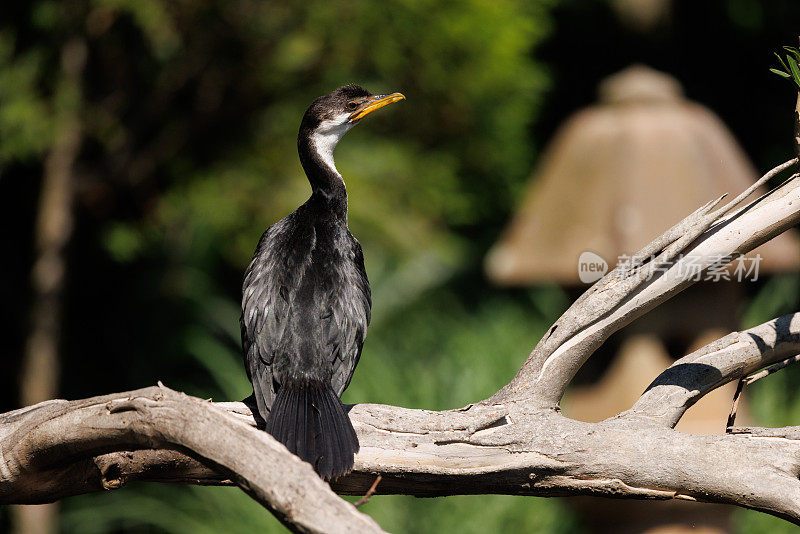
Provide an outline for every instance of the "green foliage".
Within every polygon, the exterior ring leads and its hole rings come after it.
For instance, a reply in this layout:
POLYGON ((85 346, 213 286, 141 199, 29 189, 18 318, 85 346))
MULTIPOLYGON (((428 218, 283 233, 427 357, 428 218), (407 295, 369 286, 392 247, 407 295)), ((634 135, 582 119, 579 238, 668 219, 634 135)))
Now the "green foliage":
POLYGON ((797 526, 785 520, 759 512, 736 510, 734 522, 736 526, 736 532, 744 534, 793 534, 797 532, 797 526))
POLYGON ((800 62, 800 49, 794 47, 784 46, 783 48, 789 53, 785 55, 785 58, 776 53, 775 55, 780 63, 784 70, 770 68, 770 71, 784 78, 791 79, 800 90, 800 68, 797 63, 800 62))
POLYGON ((52 122, 48 103, 39 90, 39 79, 43 74, 43 58, 37 49, 18 54, 15 50, 14 35, 10 30, 0 30, 0 173, 4 166, 14 161, 28 161, 43 154, 52 141, 52 122))
MULTIPOLYGON (((116 491, 106 495, 89 495, 73 498, 74 505, 62 519, 62 533, 67 534, 101 534, 107 532, 149 532, 207 534, 283 533, 287 531, 276 519, 244 493, 235 488, 193 487, 161 489, 157 487, 141 485, 116 491)), ((361 509, 373 517, 386 531, 431 534, 451 531, 456 524, 463 534, 482 534, 488 532, 520 532, 550 534, 569 534, 578 532, 579 525, 564 506, 551 499, 489 495, 428 499, 420 499, 404 496, 378 496, 374 497, 361 509)))
POLYGON ((189 486, 183 488, 161 487, 150 485, 138 485, 105 494, 93 494, 77 497, 72 500, 62 519, 61 528, 65 534, 102 534, 108 532, 155 532, 175 534, 217 534, 222 532, 231 534, 260 532, 267 533, 286 532, 285 528, 269 513, 238 488, 216 488, 189 486))
MULTIPOLYGON (((542 73, 527 56, 544 29, 537 19, 542 5, 512 2, 455 4, 431 2, 398 1, 382 3, 286 3, 280 8, 261 9, 249 3, 239 12, 210 4, 247 40, 266 41, 258 58, 249 58, 252 78, 248 82, 275 99, 253 110, 247 137, 232 146, 220 145, 218 159, 197 169, 175 164, 171 184, 148 219, 157 248, 161 246, 164 233, 181 242, 198 237, 199 247, 210 240, 222 244, 226 262, 242 267, 265 223, 279 219, 303 201, 309 190, 298 164, 294 144, 298 120, 309 100, 347 81, 358 81, 374 91, 403 90, 409 99, 359 127, 345 139, 337 153, 337 165, 349 182, 351 227, 364 243, 371 274, 376 278, 407 263, 420 261, 423 256, 440 271, 450 269, 459 261, 464 243, 448 229, 473 224, 507 210, 512 202, 512 188, 530 169, 530 146, 526 130, 545 85, 542 73)), ((179 50, 159 67, 166 69, 186 60, 191 50, 179 50)))
POLYGON ((448 290, 431 291, 388 321, 375 326, 371 331, 363 355, 350 386, 343 397, 346 402, 356 402, 361 399, 416 408, 445 409, 463 406, 472 401, 487 397, 504 385, 518 370, 525 356, 545 331, 558 312, 566 308, 566 300, 562 292, 554 287, 532 292, 528 298, 512 299, 497 296, 482 298, 477 304, 466 304, 448 290), (545 315, 537 310, 537 304, 553 298, 557 303, 545 315))
MULTIPOLYGON (((132 311, 130 324, 140 348, 126 369, 134 388, 162 377, 170 385, 204 397, 233 400, 250 394, 238 347, 239 283, 263 228, 288 214, 307 198, 310 190, 297 160, 295 138, 301 115, 312 99, 346 83, 357 82, 374 92, 402 91, 408 99, 371 117, 345 138, 336 154, 337 166, 348 182, 350 227, 362 243, 375 301, 373 322, 359 367, 345 399, 431 408, 451 408, 486 396, 508 381, 564 300, 558 289, 499 294, 487 291, 478 270, 485 245, 505 219, 535 154, 528 131, 549 82, 531 53, 549 29, 547 13, 554 0, 439 3, 435 0, 323 1, 204 0, 192 2, 157 0, 43 0, 20 4, 0 30, 0 174, 9 162, 26 163, 32 173, 53 142, 52 124, 66 105, 81 112, 82 148, 78 162, 86 206, 97 221, 96 239, 109 265, 132 278, 108 281, 132 311), (82 87, 62 92, 58 75, 62 49, 76 37, 89 49, 82 87), (159 343, 142 344, 153 330, 159 343)), ((237 489, 138 485, 119 492, 75 498, 64 502, 63 532, 242 532, 283 530, 273 518, 237 489)), ((492 496, 476 503, 476 497, 421 500, 404 497, 375 497, 365 509, 391 531, 430 532, 453 529, 470 532, 525 529, 532 532, 571 532, 577 528, 555 501, 492 496)))
POLYGON ((388 532, 412 532, 422 534, 448 532, 455 530, 467 534, 481 534, 489 532, 516 532, 558 534, 579 533, 579 525, 564 505, 549 499, 488 495, 477 495, 430 499, 416 499, 412 497, 400 496, 373 497, 364 509, 388 532), (456 527, 453 518, 460 518, 456 527))
POLYGON ((772 275, 749 304, 743 315, 742 328, 751 328, 778 316, 796 311, 800 297, 800 277, 797 273, 772 275))

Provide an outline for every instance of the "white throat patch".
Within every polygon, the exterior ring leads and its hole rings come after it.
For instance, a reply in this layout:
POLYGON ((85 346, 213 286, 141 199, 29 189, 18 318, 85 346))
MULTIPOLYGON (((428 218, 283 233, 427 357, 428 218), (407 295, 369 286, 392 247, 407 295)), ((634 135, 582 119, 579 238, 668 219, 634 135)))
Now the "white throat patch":
POLYGON ((313 149, 317 153, 324 164, 330 168, 336 175, 341 176, 335 166, 333 155, 335 147, 343 136, 354 124, 348 123, 349 113, 344 113, 332 119, 323 120, 311 135, 311 144, 313 149))

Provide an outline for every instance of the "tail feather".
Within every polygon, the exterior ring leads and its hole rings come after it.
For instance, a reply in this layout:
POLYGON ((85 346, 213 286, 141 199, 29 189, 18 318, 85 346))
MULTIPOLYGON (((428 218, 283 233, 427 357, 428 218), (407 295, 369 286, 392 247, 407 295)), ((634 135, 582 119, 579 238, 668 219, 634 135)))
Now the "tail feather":
MULTIPOLYGON (((277 413, 286 413, 286 403, 287 397, 283 396, 275 399, 270 413, 274 412, 277 413)), ((273 422, 273 426, 268 432, 274 436, 283 435, 283 422, 285 418, 276 418, 273 422)), ((270 425, 269 421, 266 425, 270 425)), ((268 415, 268 420, 270 419, 268 415)))
POLYGON ((340 465, 348 462, 348 458, 352 458, 353 454, 358 450, 358 441, 353 428, 347 416, 339 399, 335 396, 325 396, 323 400, 329 413, 335 413, 338 415, 329 419, 332 429, 332 435, 337 438, 332 444, 334 450, 332 460, 334 465, 340 465), (355 443, 355 448, 351 449, 351 443, 355 443))
MULTIPOLYGON (((326 422, 330 425, 329 435, 336 437, 330 441, 331 450, 330 453, 331 463, 334 465, 340 465, 346 462, 346 456, 348 452, 347 447, 347 433, 342 431, 341 417, 330 417, 326 422)), ((335 406, 335 399, 333 403, 328 395, 321 398, 323 406, 323 410, 329 413, 337 413, 337 406, 335 406)), ((341 409, 341 403, 338 408, 341 409)))
POLYGON ((285 383, 280 388, 266 422, 266 431, 287 447, 290 451, 311 464, 323 479, 330 480, 339 477, 351 471, 354 464, 354 455, 359 449, 359 443, 351 422, 341 402, 330 385, 319 383, 305 383, 301 384, 285 383))
MULTIPOLYGON (((323 457, 330 459, 331 465, 340 465, 342 462, 341 457, 338 453, 339 449, 337 440, 333 439, 323 439, 324 446, 323 457)), ((328 413, 328 409, 325 405, 324 400, 325 396, 321 395, 317 389, 313 393, 313 401, 312 405, 317 414, 328 413)), ((319 436, 336 436, 330 417, 320 417, 321 424, 319 431, 319 436)), ((320 472, 319 465, 315 465, 315 468, 320 472)))
MULTIPOLYGON (((309 443, 307 436, 309 424, 314 424, 314 421, 307 421, 306 416, 306 410, 308 403, 308 390, 304 388, 298 391, 299 399, 296 405, 296 416, 294 419, 296 422, 294 426, 295 432, 295 454, 302 458, 307 457, 313 453, 313 442, 309 443)), ((288 422, 291 422, 291 418, 288 422)))

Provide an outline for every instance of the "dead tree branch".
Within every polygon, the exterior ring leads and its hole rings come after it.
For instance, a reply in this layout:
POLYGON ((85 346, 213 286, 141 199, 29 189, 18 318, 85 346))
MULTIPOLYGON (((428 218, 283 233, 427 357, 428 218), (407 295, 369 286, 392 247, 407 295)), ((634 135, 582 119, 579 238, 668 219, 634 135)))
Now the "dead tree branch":
MULTIPOLYGON (((0 503, 41 503, 77 493, 115 487, 116 466, 104 453, 122 450, 157 449, 154 456, 131 454, 129 465, 147 465, 165 480, 170 469, 213 471, 233 481, 295 532, 383 532, 374 521, 334 494, 309 465, 296 458, 274 439, 210 403, 161 387, 152 388, 76 401, 49 401, 0 416, 0 503), (199 461, 191 461, 168 451, 188 452, 199 461)), ((200 476, 191 482, 203 481, 200 476)))
MULTIPOLYGON (((630 410, 600 423, 584 423, 561 416, 557 403, 576 372, 608 336, 700 279, 683 273, 692 256, 701 274, 724 258, 744 254, 800 221, 800 180, 792 179, 747 205, 731 212, 731 204, 718 209, 721 199, 707 204, 648 245, 631 265, 617 267, 592 287, 553 325, 528 358, 515 378, 494 396, 461 409, 438 412, 359 403, 349 411, 361 444, 354 473, 332 484, 339 493, 365 495, 379 475, 378 494, 399 493, 423 496, 460 494, 585 495, 647 499, 683 499, 734 504, 767 512, 800 524, 800 432, 796 429, 737 429, 734 433, 706 436, 683 434, 673 428, 688 407, 716 387, 800 352, 800 314, 785 316, 751 329, 729 335, 681 359, 662 373, 630 410)), ((339 527, 379 530, 374 523, 329 491, 308 466, 293 458, 267 434, 255 430, 251 414, 243 403, 208 403, 160 387, 79 401, 51 401, 0 416, 0 502, 42 502, 80 493, 119 486, 133 479, 208 484, 238 484, 295 529, 309 531, 339 527)))
POLYGON ((800 312, 778 318, 753 328, 725 336, 678 360, 655 379, 631 409, 620 416, 627 417, 646 417, 670 428, 674 427, 689 407, 712 390, 764 367, 784 360, 789 356, 800 354, 800 312))

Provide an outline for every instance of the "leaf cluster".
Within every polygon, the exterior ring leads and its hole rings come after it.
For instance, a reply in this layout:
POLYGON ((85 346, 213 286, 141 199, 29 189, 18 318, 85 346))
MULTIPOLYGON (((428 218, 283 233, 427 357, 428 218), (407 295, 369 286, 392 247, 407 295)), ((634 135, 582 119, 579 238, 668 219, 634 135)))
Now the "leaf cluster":
POLYGON ((800 90, 800 49, 793 47, 785 46, 783 47, 788 53, 783 57, 776 52, 775 55, 783 68, 783 70, 774 68, 770 68, 770 71, 784 78, 791 79, 800 90))

